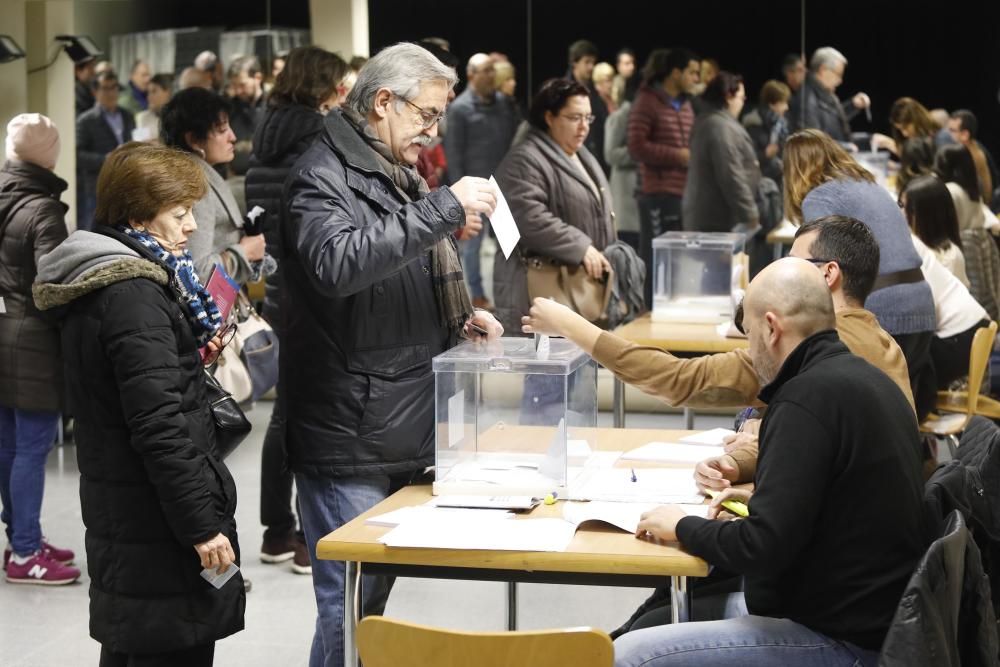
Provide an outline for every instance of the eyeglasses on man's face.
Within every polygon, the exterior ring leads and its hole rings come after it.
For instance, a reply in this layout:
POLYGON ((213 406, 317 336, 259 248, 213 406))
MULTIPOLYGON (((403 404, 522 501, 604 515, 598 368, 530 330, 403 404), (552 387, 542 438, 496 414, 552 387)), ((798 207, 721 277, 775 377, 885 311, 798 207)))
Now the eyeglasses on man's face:
POLYGON ((560 114, 561 117, 573 124, 578 124, 582 122, 586 123, 588 125, 592 125, 596 119, 596 116, 592 115, 574 114, 560 114))
POLYGON ((417 105, 404 97, 399 97, 409 106, 417 112, 419 116, 422 129, 428 129, 441 121, 445 116, 445 111, 437 112, 433 112, 425 109, 417 105))

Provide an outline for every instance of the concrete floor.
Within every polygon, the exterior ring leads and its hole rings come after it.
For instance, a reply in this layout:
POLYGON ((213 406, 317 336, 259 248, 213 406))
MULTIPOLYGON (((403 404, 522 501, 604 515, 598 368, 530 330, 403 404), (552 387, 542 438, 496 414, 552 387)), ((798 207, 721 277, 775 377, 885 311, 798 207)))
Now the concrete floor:
MULTIPOLYGON (((88 634, 88 590, 75 451, 71 444, 55 448, 49 458, 42 521, 44 532, 57 545, 75 549, 84 576, 80 582, 64 587, 16 586, 0 581, 0 664, 9 667, 42 667, 98 664, 99 646, 88 634)), ((244 573, 254 582, 247 600, 246 630, 217 644, 216 665, 247 667, 278 665, 285 667, 306 664, 316 615, 310 577, 293 574, 288 564, 264 565, 257 558, 262 532, 258 515, 260 450, 272 404, 263 401, 248 412, 255 430, 227 462, 239 486, 238 521, 244 573)), ((468 630, 502 630, 505 626, 505 584, 435 580, 398 579, 390 598, 386 615, 434 625, 468 630)), ((625 620, 650 591, 643 589, 541 585, 521 585, 519 606, 520 624, 523 629, 588 625, 611 630, 625 620)), ((629 414, 630 427, 681 428, 681 415, 651 414, 629 414)), ((699 416, 698 428, 710 428, 732 424, 729 417, 699 416)), ((601 413, 600 424, 611 426, 610 413, 601 413)))

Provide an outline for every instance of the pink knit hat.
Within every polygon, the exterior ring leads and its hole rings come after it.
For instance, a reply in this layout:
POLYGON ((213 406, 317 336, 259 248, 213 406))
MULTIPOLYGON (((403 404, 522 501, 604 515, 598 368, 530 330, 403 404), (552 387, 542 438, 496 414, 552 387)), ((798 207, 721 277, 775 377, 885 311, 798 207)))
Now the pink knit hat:
POLYGON ((17 115, 8 123, 5 147, 6 158, 32 163, 47 169, 54 169, 60 150, 60 142, 58 130, 50 119, 43 115, 35 113, 17 115))

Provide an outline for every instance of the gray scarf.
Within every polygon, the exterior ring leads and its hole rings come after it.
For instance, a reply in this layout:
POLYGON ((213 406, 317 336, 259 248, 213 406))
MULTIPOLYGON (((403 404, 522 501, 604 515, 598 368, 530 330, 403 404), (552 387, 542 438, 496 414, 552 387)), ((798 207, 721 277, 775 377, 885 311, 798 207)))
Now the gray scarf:
MULTIPOLYGON (((439 315, 442 322, 454 333, 458 333, 474 311, 465 282, 456 242, 452 234, 447 234, 435 244, 431 250, 432 273, 439 315)), ((379 139, 373 127, 358 112, 342 106, 342 116, 349 122, 372 149, 382 169, 390 178, 404 199, 411 202, 421 199, 429 193, 427 184, 414 167, 402 165, 393 157, 390 147, 379 139)))

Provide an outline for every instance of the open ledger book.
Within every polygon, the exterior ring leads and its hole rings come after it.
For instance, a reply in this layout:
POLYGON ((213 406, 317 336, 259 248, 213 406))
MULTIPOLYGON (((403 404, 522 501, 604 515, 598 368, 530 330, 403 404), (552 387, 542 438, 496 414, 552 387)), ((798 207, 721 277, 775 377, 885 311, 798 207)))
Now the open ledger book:
MULTIPOLYGON (((564 502, 562 518, 513 519, 510 513, 485 510, 464 510, 460 511, 432 508, 390 517, 386 515, 369 519, 368 523, 375 525, 386 525, 392 520, 399 520, 395 527, 378 540, 388 547, 515 551, 565 551, 579 526, 586 521, 600 521, 631 533, 635 532, 642 513, 658 505, 649 503, 607 502, 564 502)), ((688 515, 705 517, 708 505, 680 505, 688 515)))

